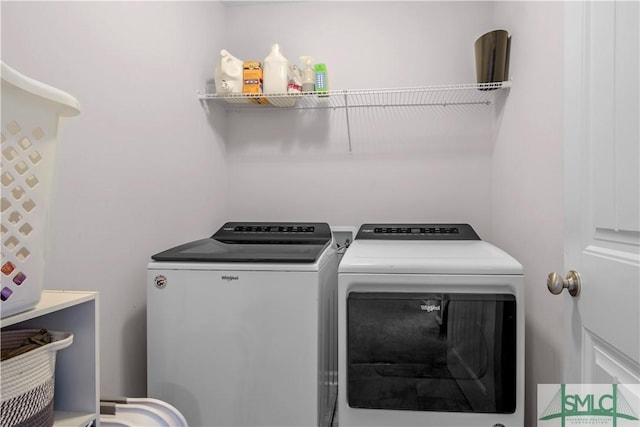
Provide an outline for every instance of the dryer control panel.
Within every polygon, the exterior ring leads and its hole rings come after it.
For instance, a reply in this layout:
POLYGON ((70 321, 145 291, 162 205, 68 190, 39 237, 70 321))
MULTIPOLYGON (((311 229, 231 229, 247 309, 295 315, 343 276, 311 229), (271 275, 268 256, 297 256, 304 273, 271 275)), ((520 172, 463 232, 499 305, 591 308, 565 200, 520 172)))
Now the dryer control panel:
POLYGON ((356 239, 367 240, 481 240, 472 227, 468 224, 365 224, 360 227, 356 239))

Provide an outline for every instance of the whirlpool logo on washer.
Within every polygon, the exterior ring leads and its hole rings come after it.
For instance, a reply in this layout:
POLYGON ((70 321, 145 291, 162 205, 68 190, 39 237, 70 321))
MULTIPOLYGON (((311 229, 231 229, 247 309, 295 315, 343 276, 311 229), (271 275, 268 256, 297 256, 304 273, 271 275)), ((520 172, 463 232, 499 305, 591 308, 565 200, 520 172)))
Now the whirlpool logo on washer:
POLYGON ((239 276, 229 275, 222 275, 221 278, 222 280, 230 282, 239 279, 239 276))
POLYGON ((166 277, 162 275, 159 275, 154 278, 154 280, 155 286, 159 289, 163 289, 166 287, 167 283, 167 279, 166 277))

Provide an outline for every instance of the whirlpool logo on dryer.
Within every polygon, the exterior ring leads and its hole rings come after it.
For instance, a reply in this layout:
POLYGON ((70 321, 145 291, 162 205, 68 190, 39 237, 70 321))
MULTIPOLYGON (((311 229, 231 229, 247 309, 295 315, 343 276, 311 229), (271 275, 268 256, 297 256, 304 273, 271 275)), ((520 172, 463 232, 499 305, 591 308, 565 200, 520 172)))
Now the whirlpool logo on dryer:
POLYGON ((420 307, 422 311, 432 312, 435 311, 441 311, 441 307, 440 305, 430 304, 428 302, 424 301, 423 300, 420 306, 420 307))
POLYGON ((238 280, 239 278, 239 276, 229 275, 222 275, 221 278, 222 280, 232 282, 230 281, 238 280))

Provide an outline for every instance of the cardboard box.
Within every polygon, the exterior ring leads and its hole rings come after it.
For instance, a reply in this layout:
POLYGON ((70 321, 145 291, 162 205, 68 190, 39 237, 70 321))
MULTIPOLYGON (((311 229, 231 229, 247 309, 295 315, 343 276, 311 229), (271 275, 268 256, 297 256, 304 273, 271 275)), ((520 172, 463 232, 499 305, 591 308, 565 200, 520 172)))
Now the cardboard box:
POLYGON ((262 65, 260 61, 244 61, 243 64, 243 68, 246 69, 262 69, 262 65))
POLYGON ((257 94, 262 93, 262 85, 260 81, 258 80, 244 80, 243 89, 243 93, 253 94, 257 94))
POLYGON ((262 81, 263 77, 263 70, 261 69, 246 69, 246 67, 243 71, 243 79, 246 80, 258 80, 262 81))
POLYGON ((263 70, 259 61, 247 61, 243 63, 243 93, 262 93, 263 74, 263 70), (256 84, 259 90, 260 91, 256 92, 256 84))
MULTIPOLYGON (((243 64, 243 93, 248 94, 262 94, 263 74, 263 70, 260 61, 245 61, 243 64)), ((259 104, 268 104, 268 99, 261 97, 252 97, 249 99, 252 103, 259 104)))

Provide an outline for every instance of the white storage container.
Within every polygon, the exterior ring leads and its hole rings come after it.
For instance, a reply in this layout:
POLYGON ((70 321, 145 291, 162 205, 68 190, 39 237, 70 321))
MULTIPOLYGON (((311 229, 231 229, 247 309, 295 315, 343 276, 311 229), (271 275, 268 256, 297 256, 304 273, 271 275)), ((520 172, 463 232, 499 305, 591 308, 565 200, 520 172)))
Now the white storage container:
POLYGON ((220 59, 215 71, 215 86, 217 95, 236 94, 241 94, 243 89, 243 61, 230 54, 225 48, 220 51, 220 59))
POLYGON ((1 130, 1 252, 0 316, 3 318, 31 308, 38 303, 43 285, 45 240, 50 190, 58 133, 59 117, 71 117, 79 114, 79 103, 74 97, 62 91, 25 76, 1 62, 1 109, 2 113, 1 130))
POLYGON ((100 423, 102 427, 133 427, 140 426, 153 427, 157 426, 178 427, 188 427, 186 420, 182 414, 173 406, 161 400, 150 398, 120 398, 116 399, 101 399, 100 418, 100 423))

